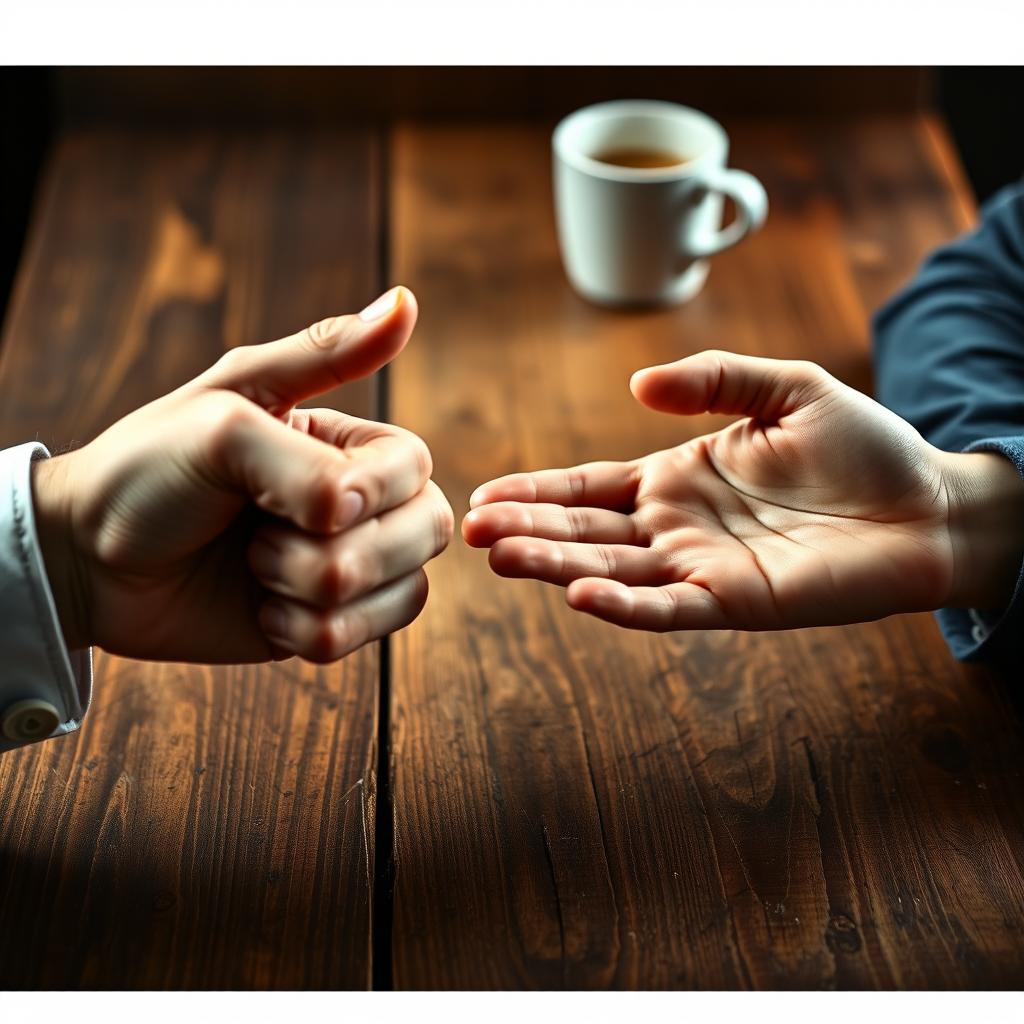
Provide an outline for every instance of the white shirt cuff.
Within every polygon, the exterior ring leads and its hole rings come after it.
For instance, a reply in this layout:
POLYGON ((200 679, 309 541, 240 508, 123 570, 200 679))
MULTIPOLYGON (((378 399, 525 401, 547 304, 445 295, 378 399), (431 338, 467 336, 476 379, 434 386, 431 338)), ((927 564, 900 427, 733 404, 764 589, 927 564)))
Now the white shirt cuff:
POLYGON ((37 459, 50 457, 47 448, 36 441, 0 451, 0 752, 77 730, 90 703, 92 687, 92 649, 67 650, 46 572, 35 525, 31 485, 31 464, 37 459))

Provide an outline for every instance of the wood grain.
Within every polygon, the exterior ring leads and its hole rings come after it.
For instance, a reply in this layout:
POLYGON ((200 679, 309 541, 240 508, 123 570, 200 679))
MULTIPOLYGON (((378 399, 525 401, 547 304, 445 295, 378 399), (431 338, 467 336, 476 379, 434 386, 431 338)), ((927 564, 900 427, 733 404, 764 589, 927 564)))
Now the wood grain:
MULTIPOLYGON (((3 756, 0 774, 0 988, 366 988, 370 977, 378 655, 373 647, 332 668, 292 664, 230 668, 146 664, 97 655, 94 705, 79 734, 3 756)), ((87 440, 124 413, 189 379, 234 343, 270 340, 328 314, 359 308, 379 286, 379 153, 368 130, 341 134, 157 135, 112 132, 72 135, 61 142, 50 163, 0 351, 0 446, 39 437, 54 449, 87 440)), ((364 381, 320 401, 364 415, 374 413, 374 384, 364 381)))
MULTIPOLYGON (((569 612, 558 589, 491 577, 484 556, 458 543, 431 567, 432 596, 422 617, 393 641, 391 691, 395 877, 393 955, 398 988, 834 988, 1019 987, 1024 980, 1024 744, 1014 682, 953 662, 930 616, 902 617, 867 625, 762 635, 718 632, 653 636, 624 632, 569 612)), ((423 310, 417 337, 391 373, 392 417, 425 437, 435 452, 436 476, 459 514, 476 484, 503 472, 642 454, 720 426, 724 418, 683 421, 638 408, 625 386, 631 370, 712 346, 781 357, 810 357, 862 389, 871 385, 867 314, 910 274, 925 250, 963 228, 972 208, 936 123, 905 117, 855 122, 731 123, 734 163, 761 177, 773 207, 764 232, 716 260, 705 292, 682 309, 636 314, 598 310, 572 294, 560 269, 553 232, 547 133, 539 128, 402 127, 394 136, 392 203, 394 275, 416 290, 423 310)))

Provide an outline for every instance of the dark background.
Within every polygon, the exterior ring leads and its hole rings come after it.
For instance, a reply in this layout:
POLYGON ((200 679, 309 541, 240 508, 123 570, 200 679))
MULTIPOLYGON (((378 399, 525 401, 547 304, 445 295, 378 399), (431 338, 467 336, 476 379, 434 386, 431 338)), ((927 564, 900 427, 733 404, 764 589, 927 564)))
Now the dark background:
POLYGON ((0 318, 5 310, 20 255, 40 171, 53 135, 68 128, 113 123, 146 127, 251 126, 275 122, 386 121, 398 118, 471 118, 556 117, 587 103, 627 96, 664 98, 698 106, 716 117, 794 115, 814 117, 893 112, 932 107, 946 116, 977 199, 981 201, 1024 171, 1024 68, 584 68, 418 68, 0 68, 0 318))

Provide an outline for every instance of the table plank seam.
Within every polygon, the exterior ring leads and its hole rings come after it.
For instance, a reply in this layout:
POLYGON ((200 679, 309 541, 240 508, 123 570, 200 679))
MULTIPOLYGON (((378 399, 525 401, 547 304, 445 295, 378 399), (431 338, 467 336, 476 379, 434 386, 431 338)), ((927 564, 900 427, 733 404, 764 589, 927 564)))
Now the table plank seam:
MULTIPOLYGON (((387 991, 394 988, 392 949, 394 906, 394 802, 391 789, 391 645, 389 635, 379 641, 378 675, 377 756, 375 791, 375 841, 373 879, 371 890, 371 989, 387 991)), ((376 129, 376 173, 371 177, 378 193, 374 196, 378 215, 378 291, 386 289, 391 279, 390 152, 390 128, 385 125, 376 129)), ((390 420, 389 367, 385 365, 376 376, 376 413, 382 421, 390 420)))

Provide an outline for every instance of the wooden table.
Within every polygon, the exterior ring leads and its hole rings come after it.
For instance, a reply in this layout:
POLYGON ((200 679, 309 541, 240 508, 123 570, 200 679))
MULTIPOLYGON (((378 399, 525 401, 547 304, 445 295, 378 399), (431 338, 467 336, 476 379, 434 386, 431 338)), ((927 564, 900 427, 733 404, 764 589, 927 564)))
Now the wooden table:
MULTIPOLYGON (((222 669, 133 663, 98 654, 95 705, 79 735, 5 756, 0 763, 0 987, 790 988, 1019 987, 1024 981, 1024 767, 1019 681, 953 662, 929 616, 783 634, 631 634, 569 612, 558 589, 491 577, 484 556, 458 542, 430 568, 432 598, 413 627, 331 669, 284 665, 222 669)), ((421 327, 385 382, 329 396, 330 404, 390 418, 424 435, 435 451, 436 478, 460 514, 474 485, 504 471, 637 455, 719 426, 720 418, 685 421, 641 410, 625 388, 631 370, 709 347, 816 360, 853 385, 871 388, 868 316, 932 246, 965 228, 974 211, 942 127, 926 116, 853 121, 732 123, 735 162, 765 182, 773 208, 764 232, 717 260, 703 295, 681 310, 629 315, 590 307, 566 286, 553 237, 547 126, 403 125, 326 134, 164 135, 88 132, 64 138, 52 156, 0 350, 0 444, 38 437, 55 447, 86 440, 123 413, 193 375, 227 345, 272 338, 326 314, 356 308, 393 280, 412 286, 421 300, 421 327)))

